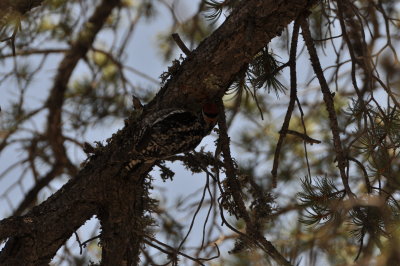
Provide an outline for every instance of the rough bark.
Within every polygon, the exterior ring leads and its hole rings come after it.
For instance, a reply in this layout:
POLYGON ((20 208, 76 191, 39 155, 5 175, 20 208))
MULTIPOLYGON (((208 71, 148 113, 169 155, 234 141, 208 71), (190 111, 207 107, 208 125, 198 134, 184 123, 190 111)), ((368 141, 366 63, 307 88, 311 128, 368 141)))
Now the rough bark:
MULTIPOLYGON (((127 176, 123 170, 127 162, 131 159, 132 137, 137 129, 135 119, 129 119, 125 127, 111 137, 106 147, 98 148, 78 174, 52 196, 24 216, 12 217, 0 221, 0 239, 9 238, 5 247, 0 254, 0 265, 41 265, 48 264, 57 251, 73 233, 78 228, 94 215, 98 215, 102 225, 103 265, 137 264, 140 242, 146 223, 142 213, 148 208, 146 179, 144 178, 151 169, 152 165, 145 165, 136 172, 135 176, 127 176)), ((197 49, 186 59, 149 105, 144 110, 139 120, 155 109, 179 106, 198 109, 204 101, 221 97, 244 65, 250 62, 254 55, 276 36, 308 6, 310 1, 304 0, 269 1, 249 0, 242 2, 239 8, 228 17, 221 27, 201 43, 197 49)))
POLYGON ((151 104, 159 106, 197 106, 205 100, 222 96, 235 78, 237 74, 243 66, 251 61, 255 54, 268 44, 272 38, 280 35, 283 29, 299 15, 308 6, 316 2, 303 0, 285 1, 263 0, 265 1, 243 1, 240 5, 212 35, 203 41, 198 47, 183 63, 177 74, 163 87, 151 104))

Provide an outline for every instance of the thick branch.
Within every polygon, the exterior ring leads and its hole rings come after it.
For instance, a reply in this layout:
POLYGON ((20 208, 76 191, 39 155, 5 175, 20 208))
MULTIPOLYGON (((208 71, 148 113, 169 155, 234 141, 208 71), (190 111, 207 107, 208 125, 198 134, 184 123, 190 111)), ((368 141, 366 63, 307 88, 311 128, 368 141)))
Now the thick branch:
MULTIPOLYGON (((0 254, 0 265, 43 265, 48 264, 57 251, 76 230, 94 215, 101 214, 99 218, 111 217, 107 222, 114 225, 113 232, 120 230, 118 222, 125 226, 126 222, 133 223, 127 219, 115 222, 119 218, 112 215, 116 212, 125 214, 121 218, 129 216, 132 220, 132 211, 123 212, 123 210, 135 210, 135 213, 141 213, 145 205, 141 202, 146 199, 145 194, 146 190, 137 179, 122 174, 125 164, 129 157, 129 151, 133 148, 128 146, 126 150, 120 150, 129 140, 134 127, 133 123, 113 136, 113 141, 106 147, 97 149, 96 153, 79 173, 76 177, 72 179, 58 191, 39 206, 35 207, 27 214, 21 217, 11 217, 0 221, 0 239, 10 238, 0 254), (137 201, 138 194, 141 201, 137 201)), ((139 226, 128 230, 123 237, 131 239, 135 236, 132 230, 143 229, 139 226)), ((144 165, 141 176, 145 176, 152 166, 144 165)), ((108 249, 119 247, 125 256, 126 254, 119 244, 115 246, 111 245, 108 249)), ((140 222, 140 217, 136 217, 136 222, 140 222)), ((124 245, 124 248, 129 248, 129 245, 124 245)))
POLYGON ((62 132, 62 109, 64 101, 64 95, 67 89, 68 83, 74 70, 80 59, 84 57, 93 43, 99 31, 103 28, 104 24, 114 8, 120 4, 120 0, 103 0, 94 13, 79 33, 76 41, 72 45, 68 52, 67 51, 64 58, 60 63, 54 83, 53 87, 47 100, 47 106, 49 110, 48 121, 48 138, 56 159, 58 162, 72 169, 71 164, 68 159, 64 145, 64 140, 62 132))
MULTIPOLYGON (((145 234, 145 230, 152 221, 144 216, 144 212, 151 209, 151 200, 148 196, 147 186, 150 181, 144 177, 138 179, 132 178, 124 178, 118 177, 108 180, 108 188, 104 193, 104 203, 99 215, 102 231, 101 235, 102 253, 102 260, 101 265, 138 265, 141 245, 145 234)), ((145 165, 142 170, 147 172, 151 170, 152 165, 145 165)))
POLYGON ((208 38, 203 41, 196 50, 192 51, 191 55, 184 61, 178 72, 160 91, 151 105, 162 106, 185 106, 189 108, 194 106, 198 109, 200 104, 207 99, 214 99, 222 96, 242 67, 253 59, 254 55, 269 43, 271 39, 281 34, 282 30, 300 14, 307 6, 315 3, 317 1, 297 0, 293 1, 285 0, 276 1, 272 0, 259 1, 255 0, 248 0, 241 3, 218 29, 208 38))

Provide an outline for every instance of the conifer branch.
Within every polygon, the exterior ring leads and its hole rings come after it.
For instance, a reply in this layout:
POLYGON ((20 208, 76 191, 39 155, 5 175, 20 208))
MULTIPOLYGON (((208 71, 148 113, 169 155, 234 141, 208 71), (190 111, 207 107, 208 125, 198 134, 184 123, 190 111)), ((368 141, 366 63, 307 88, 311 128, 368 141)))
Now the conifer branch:
POLYGON ((331 130, 332 131, 334 148, 336 153, 340 174, 345 190, 349 197, 353 197, 355 196, 351 189, 349 185, 348 177, 346 173, 346 164, 347 166, 346 155, 342 146, 342 142, 340 136, 340 131, 334 104, 333 94, 330 90, 324 75, 311 34, 307 20, 304 16, 300 22, 302 30, 302 34, 308 50, 313 69, 319 81, 324 100, 329 117, 331 130))

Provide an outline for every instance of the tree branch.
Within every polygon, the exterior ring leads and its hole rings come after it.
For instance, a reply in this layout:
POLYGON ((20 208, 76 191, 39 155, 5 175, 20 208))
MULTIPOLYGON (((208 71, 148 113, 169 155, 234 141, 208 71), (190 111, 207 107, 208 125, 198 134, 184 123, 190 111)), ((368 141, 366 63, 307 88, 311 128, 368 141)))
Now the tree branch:
POLYGON ((59 66, 53 87, 47 100, 47 106, 49 111, 48 120, 48 127, 47 131, 49 143, 53 150, 56 161, 72 169, 72 164, 69 160, 66 154, 66 150, 64 146, 64 138, 62 132, 62 109, 64 101, 64 95, 68 87, 68 83, 74 70, 80 59, 84 57, 92 45, 98 33, 103 27, 107 19, 114 8, 120 4, 120 0, 103 0, 86 23, 83 28, 79 33, 77 38, 69 50, 65 55, 59 66))
POLYGON ((165 106, 175 106, 200 109, 202 104, 207 100, 221 97, 228 88, 244 65, 252 61, 254 55, 269 43, 272 38, 279 36, 284 28, 291 22, 305 9, 318 1, 298 0, 294 1, 282 0, 278 1, 268 0, 260 1, 248 0, 241 3, 232 13, 221 26, 199 45, 183 63, 175 75, 165 85, 150 104, 150 109, 165 106))
POLYGON ((310 55, 310 59, 315 73, 318 79, 320 84, 323 97, 329 117, 331 130, 332 131, 334 148, 336 153, 340 175, 346 192, 349 197, 353 197, 354 195, 352 192, 348 182, 348 177, 345 170, 347 164, 346 160, 346 156, 342 146, 340 135, 340 131, 334 104, 333 95, 330 90, 326 80, 324 76, 314 43, 309 29, 309 25, 305 17, 300 21, 302 30, 303 37, 310 55))
POLYGON ((276 147, 274 157, 273 168, 271 172, 272 176, 272 186, 276 188, 277 182, 277 172, 279 163, 280 151, 281 149, 288 130, 290 121, 297 97, 297 85, 296 62, 297 46, 299 30, 300 25, 297 19, 294 24, 293 31, 292 40, 290 50, 289 67, 290 65, 290 100, 282 127, 279 133, 280 133, 279 139, 276 147))
POLYGON ((226 194, 232 196, 239 217, 243 219, 246 225, 246 236, 249 242, 252 242, 256 244, 281 265, 291 266, 291 265, 273 245, 270 241, 267 240, 259 230, 259 226, 257 226, 258 221, 253 221, 250 216, 248 211, 246 209, 244 201, 241 193, 242 189, 236 173, 236 170, 231 155, 229 143, 230 141, 227 131, 225 114, 223 111, 218 122, 220 133, 220 139, 222 152, 225 164, 226 174, 227 177, 226 194))

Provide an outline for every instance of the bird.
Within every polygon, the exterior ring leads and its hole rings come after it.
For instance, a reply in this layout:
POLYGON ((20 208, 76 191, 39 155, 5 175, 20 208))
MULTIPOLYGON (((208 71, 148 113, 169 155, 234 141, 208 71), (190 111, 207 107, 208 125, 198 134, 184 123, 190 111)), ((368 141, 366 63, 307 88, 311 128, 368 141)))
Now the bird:
POLYGON ((160 110, 146 117, 141 124, 141 129, 137 135, 132 154, 133 159, 127 164, 126 169, 130 171, 137 168, 144 163, 153 163, 158 160, 163 160, 174 155, 187 152, 196 148, 204 137, 209 134, 216 124, 218 119, 219 109, 215 102, 206 102, 202 107, 201 112, 194 112, 190 110, 182 108, 168 108, 160 110))

